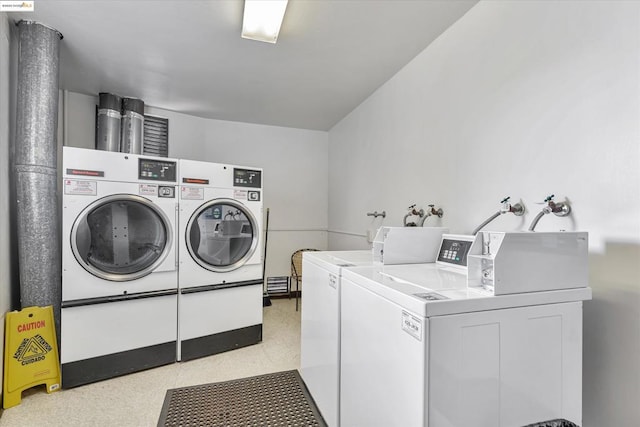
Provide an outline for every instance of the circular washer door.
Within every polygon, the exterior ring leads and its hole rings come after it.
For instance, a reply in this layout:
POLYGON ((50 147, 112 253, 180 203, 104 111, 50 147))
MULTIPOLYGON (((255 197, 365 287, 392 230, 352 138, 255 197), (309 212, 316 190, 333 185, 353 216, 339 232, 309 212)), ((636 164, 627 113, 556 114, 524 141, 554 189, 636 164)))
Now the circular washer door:
POLYGON ((232 199, 215 199, 200 206, 192 215, 187 225, 186 238, 187 249, 194 260, 205 269, 216 272, 227 272, 238 268, 245 264, 257 249, 259 233, 255 216, 242 204, 232 199))
POLYGON ((168 218, 164 212, 148 199, 136 195, 118 194, 99 199, 84 209, 76 220, 71 231, 71 244, 74 255, 83 268, 99 278, 119 282, 137 279, 151 273, 165 258, 171 249, 172 241, 172 232, 168 218))

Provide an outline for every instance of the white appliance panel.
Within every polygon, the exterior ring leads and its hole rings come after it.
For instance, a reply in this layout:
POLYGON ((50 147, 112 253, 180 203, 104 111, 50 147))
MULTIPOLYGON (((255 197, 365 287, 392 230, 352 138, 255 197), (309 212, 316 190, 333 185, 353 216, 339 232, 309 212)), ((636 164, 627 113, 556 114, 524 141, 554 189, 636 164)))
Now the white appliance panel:
POLYGON ((582 366, 582 302, 575 302, 502 310, 495 310, 469 314, 433 317, 429 320, 431 337, 429 357, 430 387, 429 426, 452 426, 471 425, 492 427, 499 425, 525 425, 547 420, 565 418, 581 426, 582 366))
POLYGON ((107 303, 81 306, 62 309, 61 320, 63 327, 61 333, 61 362, 66 363, 169 342, 177 340, 177 295, 170 295, 107 303))
POLYGON ((338 412, 339 398, 340 315, 339 298, 339 285, 340 277, 311 262, 306 257, 303 259, 304 285, 301 314, 301 375, 312 395, 323 417, 329 426, 337 426, 339 422, 338 412))
POLYGON ((427 375, 425 362, 428 338, 428 329, 426 320, 382 298, 344 277, 341 292, 342 313, 341 320, 341 353, 340 426, 425 426, 427 375), (405 321, 412 323, 405 326, 405 321))
POLYGON ((179 313, 180 311, 179 336, 181 341, 215 334, 255 325, 262 324, 262 285, 249 285, 238 287, 183 294, 179 295, 179 313))

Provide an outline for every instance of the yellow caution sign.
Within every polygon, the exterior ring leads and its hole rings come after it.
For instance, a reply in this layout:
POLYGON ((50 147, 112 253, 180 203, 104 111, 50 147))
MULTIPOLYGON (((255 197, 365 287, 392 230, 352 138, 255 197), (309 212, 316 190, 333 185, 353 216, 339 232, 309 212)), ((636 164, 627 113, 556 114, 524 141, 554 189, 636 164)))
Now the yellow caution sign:
POLYGON ((54 322, 53 311, 51 305, 46 307, 29 307, 22 310, 7 313, 5 323, 3 405, 5 409, 18 405, 21 401, 21 395, 23 391, 37 385, 46 384, 47 394, 60 389, 60 371, 54 322))

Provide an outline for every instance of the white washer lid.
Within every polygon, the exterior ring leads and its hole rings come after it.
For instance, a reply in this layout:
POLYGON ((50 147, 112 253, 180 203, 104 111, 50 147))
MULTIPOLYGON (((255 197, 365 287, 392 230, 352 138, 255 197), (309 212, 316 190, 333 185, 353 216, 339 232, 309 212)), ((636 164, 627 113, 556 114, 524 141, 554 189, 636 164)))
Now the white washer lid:
POLYGON ((360 250, 356 251, 323 251, 303 252, 303 259, 319 266, 337 275, 341 274, 343 268, 348 267, 372 265, 373 262, 371 250, 360 250))
POLYGON ((536 292, 496 296, 489 292, 467 288, 466 273, 449 267, 432 264, 393 266, 394 268, 374 266, 353 267, 344 270, 343 277, 422 317, 426 317, 537 305, 578 301, 591 299, 591 288, 578 288, 554 291, 536 292), (406 276, 413 280, 405 280, 406 276))

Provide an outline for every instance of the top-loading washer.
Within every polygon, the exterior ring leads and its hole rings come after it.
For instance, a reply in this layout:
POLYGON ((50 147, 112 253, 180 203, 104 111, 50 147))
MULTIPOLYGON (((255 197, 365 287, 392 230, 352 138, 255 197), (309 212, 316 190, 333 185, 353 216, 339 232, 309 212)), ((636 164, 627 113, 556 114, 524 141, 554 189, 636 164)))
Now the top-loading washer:
MULTIPOLYGON (((551 419, 562 418, 581 424, 582 364, 582 301, 591 298, 591 290, 585 281, 587 266, 586 233, 497 233, 511 235, 519 245, 494 249, 508 251, 521 261, 528 256, 530 264, 502 265, 509 270, 519 269, 524 282, 532 270, 545 269, 545 262, 559 257, 571 260, 564 266, 558 265, 560 277, 574 277, 572 288, 564 288, 564 281, 556 282, 550 273, 547 282, 539 284, 542 291, 498 294, 489 286, 484 288, 468 281, 466 268, 462 265, 466 257, 478 257, 477 268, 489 268, 480 259, 491 257, 497 260, 500 256, 479 253, 484 238, 444 236, 437 264, 428 264, 358 267, 344 269, 341 293, 341 366, 340 415, 341 425, 394 426, 520 426, 551 419)), ((521 284, 502 280, 501 286, 518 289, 521 284)), ((507 277, 496 270, 497 280, 507 277)))
POLYGON ((63 147, 63 210, 61 347, 62 379, 64 387, 71 387, 172 362, 176 360, 177 320, 177 256, 175 231, 177 227, 177 160, 121 153, 63 147))
POLYGON ((304 382, 328 425, 334 427, 339 426, 340 342, 340 291, 342 284, 342 273, 347 268, 385 262, 434 262, 442 236, 449 229, 440 227, 411 228, 405 227, 381 227, 377 234, 383 237, 378 245, 374 241, 373 250, 305 252, 303 256, 303 285, 301 321, 301 354, 300 371, 304 382), (387 255, 383 261, 383 252, 387 255))
POLYGON ((179 360, 189 360, 257 343, 262 340, 262 301, 263 291, 262 268, 262 213, 263 209, 262 192, 262 169, 250 167, 188 160, 180 160, 179 281, 179 360))
POLYGON ((336 251, 304 252, 303 257, 303 287, 301 317, 301 348, 300 373, 323 417, 329 426, 338 426, 339 384, 339 368, 340 334, 339 323, 340 303, 339 299, 342 274, 343 268, 357 266, 372 265, 372 250, 360 250, 358 251, 336 251))

